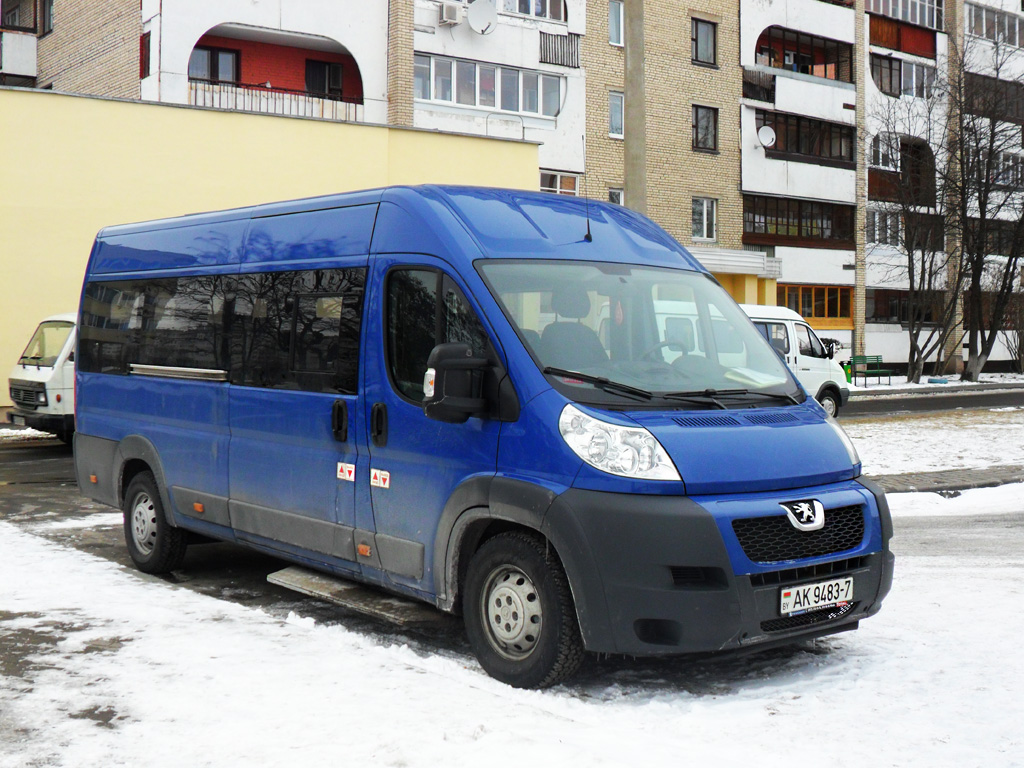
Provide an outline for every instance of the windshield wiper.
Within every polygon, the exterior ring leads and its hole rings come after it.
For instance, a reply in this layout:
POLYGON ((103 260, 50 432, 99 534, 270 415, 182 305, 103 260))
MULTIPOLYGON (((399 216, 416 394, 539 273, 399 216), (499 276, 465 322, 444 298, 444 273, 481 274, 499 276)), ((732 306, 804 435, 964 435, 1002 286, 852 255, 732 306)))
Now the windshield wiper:
POLYGON ((775 393, 756 391, 754 392, 747 392, 747 394, 759 396, 774 399, 780 399, 785 400, 795 405, 800 404, 800 401, 794 396, 788 393, 775 393))
POLYGON ((22 356, 19 360, 19 364, 25 361, 36 361, 44 359, 41 355, 35 355, 33 356, 22 356))
POLYGON ((548 366, 543 369, 542 373, 559 377, 572 379, 591 384, 603 390, 644 400, 649 400, 653 397, 653 393, 643 389, 630 386, 606 378, 560 368, 548 366))
POLYGON ((717 390, 713 388, 708 388, 703 390, 672 392, 661 395, 664 399, 673 400, 682 400, 702 402, 709 402, 721 409, 726 410, 728 407, 715 398, 747 394, 749 390, 743 389, 733 389, 717 390))

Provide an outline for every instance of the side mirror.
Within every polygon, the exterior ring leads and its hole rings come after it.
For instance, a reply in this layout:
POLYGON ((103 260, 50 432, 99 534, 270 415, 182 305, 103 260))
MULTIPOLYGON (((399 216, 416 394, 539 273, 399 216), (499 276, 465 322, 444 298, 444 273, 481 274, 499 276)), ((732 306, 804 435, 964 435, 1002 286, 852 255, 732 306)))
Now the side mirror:
POLYGON ((487 399, 482 396, 484 375, 490 364, 486 358, 474 357, 469 345, 462 343, 446 343, 435 346, 428 357, 424 383, 423 412, 429 418, 448 423, 464 423, 472 415, 485 415, 489 409, 487 399))

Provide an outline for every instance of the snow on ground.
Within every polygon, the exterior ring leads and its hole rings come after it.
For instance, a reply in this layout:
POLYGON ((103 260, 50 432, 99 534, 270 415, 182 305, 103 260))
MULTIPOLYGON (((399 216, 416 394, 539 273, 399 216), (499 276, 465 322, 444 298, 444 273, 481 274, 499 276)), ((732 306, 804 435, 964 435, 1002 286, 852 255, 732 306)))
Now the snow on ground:
POLYGON ((527 754, 530 765, 734 765, 753 760, 760 766, 1014 766, 1024 764, 1024 739, 1017 720, 1024 680, 1017 639, 1024 633, 1024 613, 1004 609, 1021 599, 1021 559, 984 569, 967 553, 951 559, 905 558, 884 611, 858 630, 797 649, 683 665, 665 662, 665 677, 637 687, 625 673, 541 692, 515 691, 492 680, 468 657, 422 654, 405 645, 296 617, 283 621, 254 610, 176 587, 0 524, 0 613, 7 626, 39 634, 59 627, 66 638, 33 659, 33 680, 0 683, 0 718, 25 729, 22 740, 0 746, 0 765, 92 766, 355 765, 382 766, 480 766, 527 754), (999 632, 992 631, 992 616, 999 616, 999 632))
POLYGON ((0 428, 0 441, 15 440, 40 439, 54 439, 54 434, 43 432, 30 428, 23 428, 0 428))
POLYGON ((999 408, 984 410, 955 410, 936 413, 887 415, 884 419, 861 417, 841 418, 840 423, 853 441, 861 458, 865 475, 878 475, 958 469, 982 468, 997 465, 1024 465, 1024 408, 999 408))

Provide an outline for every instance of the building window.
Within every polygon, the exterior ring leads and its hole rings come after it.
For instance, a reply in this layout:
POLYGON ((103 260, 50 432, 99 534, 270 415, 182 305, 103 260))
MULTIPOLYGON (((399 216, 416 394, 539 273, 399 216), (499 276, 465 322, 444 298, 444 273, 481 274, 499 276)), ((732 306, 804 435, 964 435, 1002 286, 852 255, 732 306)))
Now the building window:
POLYGON ((531 16, 559 21, 567 21, 567 16, 564 0, 499 0, 499 7, 503 12, 531 16))
POLYGON ((965 32, 970 35, 1015 47, 1024 47, 1024 20, 1014 14, 970 3, 965 3, 967 22, 965 32))
POLYGON ((566 173, 555 171, 548 171, 542 170, 540 176, 540 190, 544 192, 574 196, 578 196, 579 178, 578 174, 566 173))
POLYGON ((609 136, 619 138, 624 138, 624 93, 612 91, 609 95, 609 136))
POLYGON ((1018 154, 1009 152, 997 152, 994 161, 996 186, 1005 188, 1018 189, 1024 187, 1024 157, 1018 154))
POLYGON ((902 61, 896 58, 871 54, 871 68, 872 78, 880 91, 886 95, 898 97, 902 92, 902 61))
POLYGON ((717 24, 700 19, 692 18, 691 23, 691 58, 693 62, 711 65, 716 65, 716 36, 717 24))
POLYGON ((140 37, 140 55, 139 59, 140 65, 140 69, 139 73, 140 79, 144 79, 150 75, 151 67, 151 59, 150 55, 151 47, 151 32, 145 32, 140 37))
POLYGON ((624 205, 624 190, 621 188, 609 188, 608 193, 608 202, 619 205, 624 205))
POLYGON ((712 198, 694 197, 692 201, 692 236, 694 240, 711 241, 716 240, 716 218, 717 200, 712 198))
POLYGON ((902 83, 901 94, 904 96, 920 98, 930 98, 933 91, 936 71, 933 67, 912 62, 904 61, 902 65, 902 83))
POLYGON ((899 137, 891 134, 878 134, 871 141, 870 166, 898 172, 900 165, 899 137))
POLYGON ((818 327, 852 327, 852 300, 853 288, 845 286, 798 285, 789 285, 779 284, 777 288, 777 304, 788 308, 798 313, 818 327))
POLYGON ((876 14, 941 31, 943 27, 943 0, 866 0, 865 9, 869 14, 876 14))
POLYGON ((866 236, 867 242, 899 247, 900 243, 900 214, 893 212, 867 210, 866 215, 866 236))
POLYGON ((43 0, 41 7, 41 33, 45 34, 52 31, 54 22, 54 0, 43 0))
POLYGON ((692 111, 693 126, 692 145, 693 149, 713 151, 717 151, 718 117, 718 109, 704 106, 693 106, 692 111))
POLYGON ((624 46, 623 32, 624 28, 624 13, 622 0, 610 0, 609 5, 609 43, 616 46, 624 46))
POLYGON ((342 76, 343 72, 341 63, 333 63, 311 60, 306 60, 306 75, 305 80, 307 93, 320 97, 335 98, 342 98, 342 76))
POLYGON ((414 95, 416 99, 452 103, 467 106, 554 117, 561 111, 561 77, 536 72, 467 61, 417 54, 414 58, 414 95))
POLYGON ((744 243, 785 244, 801 245, 801 241, 830 241, 838 247, 853 247, 855 206, 814 202, 754 195, 744 195, 744 243))
POLYGON ((18 6, 4 13, 3 18, 3 25, 10 27, 20 27, 20 6, 18 6))
POLYGON ((206 47, 195 47, 192 52, 189 62, 189 79, 216 82, 238 83, 239 55, 237 51, 206 47))
POLYGON ((767 156, 785 155, 789 158, 800 160, 804 158, 837 161, 843 163, 854 164, 854 127, 836 124, 810 118, 761 110, 755 112, 755 124, 758 129, 766 125, 774 130, 777 142, 771 147, 764 148, 767 156))

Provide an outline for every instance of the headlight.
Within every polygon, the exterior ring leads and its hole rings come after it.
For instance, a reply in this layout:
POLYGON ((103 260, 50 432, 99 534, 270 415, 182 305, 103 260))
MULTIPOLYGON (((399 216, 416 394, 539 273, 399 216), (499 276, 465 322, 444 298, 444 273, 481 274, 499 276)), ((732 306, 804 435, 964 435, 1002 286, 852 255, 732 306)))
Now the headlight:
POLYGON ((835 432, 842 442, 846 449, 851 462, 855 466, 860 465, 861 461, 858 453, 852 441, 842 427, 833 417, 829 416, 826 420, 829 425, 835 432))
POLYGON ((559 420, 559 429, 563 438, 572 450, 588 464, 604 472, 620 476, 642 479, 680 481, 680 475, 665 450, 649 431, 641 427, 625 427, 613 424, 591 417, 570 404, 564 407, 559 420))
POLYGON ((45 391, 37 393, 37 404, 42 405, 47 405, 48 403, 47 396, 45 391))

